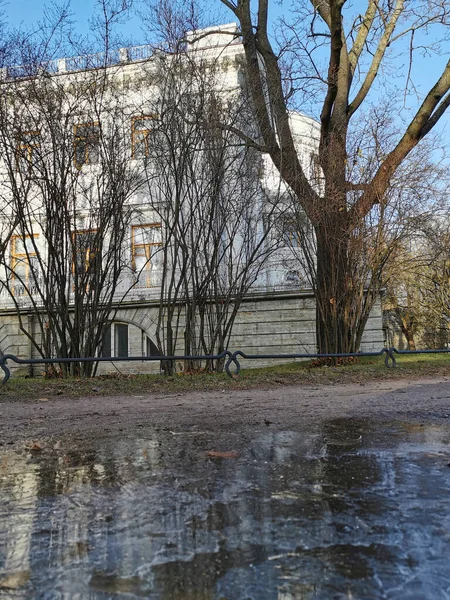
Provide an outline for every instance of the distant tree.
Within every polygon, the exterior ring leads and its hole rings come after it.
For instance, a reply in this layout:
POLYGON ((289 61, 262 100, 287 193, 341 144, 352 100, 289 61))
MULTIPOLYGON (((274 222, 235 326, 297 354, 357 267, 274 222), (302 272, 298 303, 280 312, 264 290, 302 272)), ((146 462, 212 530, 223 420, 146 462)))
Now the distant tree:
POLYGON ((408 349, 413 350, 419 347, 432 349, 446 347, 449 341, 450 323, 450 236, 448 221, 448 210, 443 214, 430 216, 420 229, 414 232, 414 236, 400 248, 390 269, 391 273, 386 288, 385 308, 392 326, 405 337, 408 349))

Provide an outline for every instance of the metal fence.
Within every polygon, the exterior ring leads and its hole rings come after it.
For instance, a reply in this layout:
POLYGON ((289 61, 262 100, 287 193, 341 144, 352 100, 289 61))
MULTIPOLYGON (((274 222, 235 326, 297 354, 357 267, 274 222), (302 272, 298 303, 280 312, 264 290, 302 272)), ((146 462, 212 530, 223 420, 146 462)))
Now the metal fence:
POLYGON ((240 350, 232 352, 228 350, 216 355, 205 355, 143 356, 121 357, 96 357, 74 358, 49 358, 23 359, 11 354, 0 355, 0 367, 5 374, 1 384, 6 384, 12 375, 8 365, 8 361, 21 365, 27 365, 31 366, 53 364, 114 362, 159 362, 221 360, 225 361, 224 368, 227 374, 231 377, 239 375, 241 368, 240 360, 262 360, 277 359, 282 360, 307 359, 328 359, 357 357, 373 357, 386 355, 384 361, 387 368, 395 367, 397 363, 395 355, 435 354, 450 353, 450 349, 428 350, 400 350, 393 347, 382 349, 378 351, 351 353, 311 354, 303 353, 281 354, 248 354, 240 350))

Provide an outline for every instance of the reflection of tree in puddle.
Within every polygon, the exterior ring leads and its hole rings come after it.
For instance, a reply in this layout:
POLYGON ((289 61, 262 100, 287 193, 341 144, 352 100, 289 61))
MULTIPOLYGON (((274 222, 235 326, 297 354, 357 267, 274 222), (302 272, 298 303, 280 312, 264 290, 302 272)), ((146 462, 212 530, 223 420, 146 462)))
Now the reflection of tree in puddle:
POLYGON ((21 459, 14 452, 8 452, 3 455, 0 470, 0 577, 0 592, 11 593, 14 589, 14 598, 25 598, 29 597, 27 592, 30 575, 30 554, 33 523, 35 515, 39 482, 38 468, 33 466, 23 469, 21 459))
MULTIPOLYGON (((120 597, 130 594, 136 597, 181 600, 194 599, 247 598, 288 600, 351 593, 356 597, 382 598, 385 583, 401 586, 406 574, 425 577, 423 564, 430 565, 430 547, 437 520, 448 513, 444 506, 449 490, 448 480, 429 464, 415 438, 430 442, 425 430, 404 432, 400 426, 387 435, 366 421, 337 421, 326 423, 320 431, 272 432, 266 428, 250 441, 236 433, 217 435, 204 432, 187 436, 150 432, 148 438, 98 441, 76 450, 67 448, 35 455, 9 453, 0 478, 0 580, 4 590, 14 585, 19 598, 33 597, 31 590, 55 590, 55 596, 62 599, 120 597), (208 459, 205 451, 217 448, 239 448, 240 459, 208 459), (440 496, 433 519, 426 512, 431 476, 440 496), (410 445, 407 461, 404 454, 405 443, 410 445), (414 540, 414 553, 406 546, 414 540)), ((447 555, 450 540, 441 535, 437 544, 442 557, 447 555)), ((446 433, 433 431, 435 447, 446 433)), ((441 562, 434 560, 433 569, 443 569, 441 562)))

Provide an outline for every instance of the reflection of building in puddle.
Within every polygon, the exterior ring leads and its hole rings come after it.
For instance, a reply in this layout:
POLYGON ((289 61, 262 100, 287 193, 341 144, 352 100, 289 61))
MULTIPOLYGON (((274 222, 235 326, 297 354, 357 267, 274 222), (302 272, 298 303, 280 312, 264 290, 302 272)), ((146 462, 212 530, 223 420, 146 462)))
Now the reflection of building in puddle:
POLYGON ((30 552, 34 518, 35 518, 39 480, 38 474, 39 470, 37 466, 29 464, 27 459, 13 452, 9 452, 2 455, 2 460, 0 468, 0 558, 0 590, 14 590, 14 598, 29 598, 29 592, 26 588, 30 577, 30 552))
MULTIPOLYGON (((379 590, 369 587, 387 573, 393 581, 399 568, 409 573, 419 569, 419 562, 409 562, 404 543, 413 527, 416 552, 427 569, 430 533, 434 525, 420 516, 418 494, 427 499, 425 483, 438 472, 421 468, 422 459, 412 454, 413 464, 398 457, 422 435, 415 449, 437 448, 444 439, 436 432, 395 430, 388 444, 376 425, 332 421, 318 431, 294 432, 260 431, 254 439, 241 439, 235 434, 221 435, 219 439, 213 434, 179 435, 151 433, 147 439, 119 439, 96 442, 96 452, 50 452, 31 459, 14 455, 2 476, 0 487, 0 551, 2 555, 2 577, 17 575, 16 586, 20 592, 33 588, 50 594, 56 589, 60 600, 109 597, 116 593, 161 600, 243 597, 243 589, 249 598, 287 600, 327 596, 332 584, 345 591, 348 580, 364 582, 365 590, 352 588, 355 597, 377 597, 379 590), (239 450, 240 457, 233 459, 207 458, 207 451, 212 449, 239 450), (421 527, 410 526, 407 518, 413 518, 421 527), (31 568, 31 583, 23 582, 31 568)), ((441 497, 435 520, 442 516, 448 493, 437 486, 441 497)), ((447 556, 441 543, 441 556, 447 556)), ((31 597, 24 592, 19 598, 31 597)))

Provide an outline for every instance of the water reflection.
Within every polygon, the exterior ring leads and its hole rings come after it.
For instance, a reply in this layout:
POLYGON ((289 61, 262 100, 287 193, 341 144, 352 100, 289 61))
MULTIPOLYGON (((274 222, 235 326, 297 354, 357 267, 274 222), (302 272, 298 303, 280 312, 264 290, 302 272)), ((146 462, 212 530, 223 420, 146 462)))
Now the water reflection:
POLYGON ((377 598, 450 599, 450 573, 448 567, 450 536, 448 445, 450 438, 450 427, 398 425, 382 428, 366 421, 342 420, 327 422, 322 429, 280 432, 266 428, 249 437, 243 433, 146 431, 140 437, 91 441, 53 441, 37 452, 25 448, 0 455, 0 598, 78 599, 141 598, 175 600, 377 598), (206 450, 238 450, 238 459, 210 459, 206 450))

